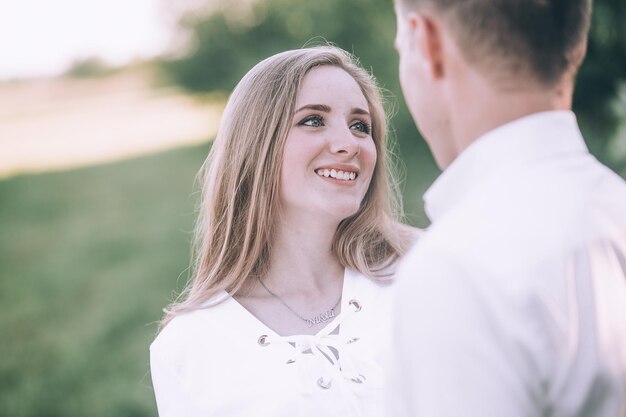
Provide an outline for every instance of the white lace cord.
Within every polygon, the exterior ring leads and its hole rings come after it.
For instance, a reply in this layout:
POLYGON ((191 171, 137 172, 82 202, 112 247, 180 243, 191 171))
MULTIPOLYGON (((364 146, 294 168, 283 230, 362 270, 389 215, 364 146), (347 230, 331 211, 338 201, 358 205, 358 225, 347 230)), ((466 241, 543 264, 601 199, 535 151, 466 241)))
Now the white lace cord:
POLYGON ((360 309, 349 308, 343 311, 317 335, 273 336, 263 336, 259 339, 259 343, 265 346, 272 344, 291 344, 295 346, 296 356, 287 360, 287 364, 296 364, 299 369, 301 389, 305 395, 310 395, 316 383, 320 386, 332 383, 334 375, 340 374, 345 379, 351 381, 350 383, 361 383, 365 381, 364 375, 358 372, 355 362, 359 362, 366 368, 372 366, 366 360, 355 361, 344 347, 359 340, 358 338, 342 336, 337 334, 331 334, 343 321, 357 313, 360 309), (311 354, 329 368, 327 374, 311 383, 311 376, 301 364, 305 362, 303 358, 310 349, 311 354), (331 349, 333 347, 337 352, 337 358, 331 349))

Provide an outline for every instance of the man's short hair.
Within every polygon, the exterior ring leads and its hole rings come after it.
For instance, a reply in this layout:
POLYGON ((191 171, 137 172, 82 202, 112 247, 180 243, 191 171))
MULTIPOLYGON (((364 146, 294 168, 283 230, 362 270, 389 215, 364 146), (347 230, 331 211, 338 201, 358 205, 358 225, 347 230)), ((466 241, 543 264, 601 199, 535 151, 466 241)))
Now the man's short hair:
POLYGON ((591 11, 591 0, 396 0, 402 10, 411 10, 427 7, 438 13, 449 25, 466 59, 471 63, 489 71, 494 70, 494 76, 530 76, 542 84, 551 85, 558 81, 567 73, 575 74, 584 56, 591 11))

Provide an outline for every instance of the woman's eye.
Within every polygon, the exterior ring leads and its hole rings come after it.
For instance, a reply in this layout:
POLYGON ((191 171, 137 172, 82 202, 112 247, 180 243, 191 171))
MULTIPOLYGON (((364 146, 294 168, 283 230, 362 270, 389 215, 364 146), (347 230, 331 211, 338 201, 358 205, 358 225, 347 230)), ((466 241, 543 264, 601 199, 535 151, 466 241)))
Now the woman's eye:
POLYGON ((322 117, 315 115, 317 116, 311 116, 306 118, 299 123, 301 125, 312 127, 319 127, 323 126, 323 121, 322 117))
POLYGON ((369 125, 369 124, 366 123, 362 121, 358 121, 351 125, 351 129, 356 130, 362 133, 366 134, 370 134, 371 129, 369 125))

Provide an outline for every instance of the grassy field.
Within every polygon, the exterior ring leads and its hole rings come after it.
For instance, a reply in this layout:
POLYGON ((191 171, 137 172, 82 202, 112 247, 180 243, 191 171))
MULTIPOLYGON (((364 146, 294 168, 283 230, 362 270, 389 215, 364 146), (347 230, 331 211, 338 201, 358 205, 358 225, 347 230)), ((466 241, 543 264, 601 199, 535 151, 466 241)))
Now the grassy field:
MULTIPOLYGON (((0 183, 0 417, 124 417, 155 416, 156 411, 149 373, 148 347, 155 333, 162 309, 186 280, 195 201, 194 177, 207 151, 205 145, 117 163, 72 171, 15 177, 0 183)), ((421 192, 436 174, 427 155, 405 163, 411 172, 406 188, 414 191, 406 198, 415 224, 423 224, 424 218, 418 206, 421 192)))
POLYGON ((148 346, 155 333, 161 310, 176 289, 184 284, 189 256, 189 241, 194 215, 193 177, 206 153, 205 146, 178 150, 150 157, 69 172, 18 177, 0 182, 0 354, 0 415, 10 417, 41 416, 51 417, 90 416, 95 417, 156 416, 149 374, 148 346))

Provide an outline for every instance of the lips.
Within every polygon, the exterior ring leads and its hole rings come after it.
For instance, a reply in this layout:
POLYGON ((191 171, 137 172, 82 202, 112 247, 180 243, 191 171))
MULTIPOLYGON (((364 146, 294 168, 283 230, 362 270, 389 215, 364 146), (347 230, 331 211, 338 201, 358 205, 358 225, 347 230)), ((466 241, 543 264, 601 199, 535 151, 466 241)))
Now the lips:
POLYGON ((331 178, 339 180, 348 181, 354 181, 358 176, 358 172, 355 170, 346 169, 326 168, 320 168, 315 170, 316 174, 322 177, 331 178))

